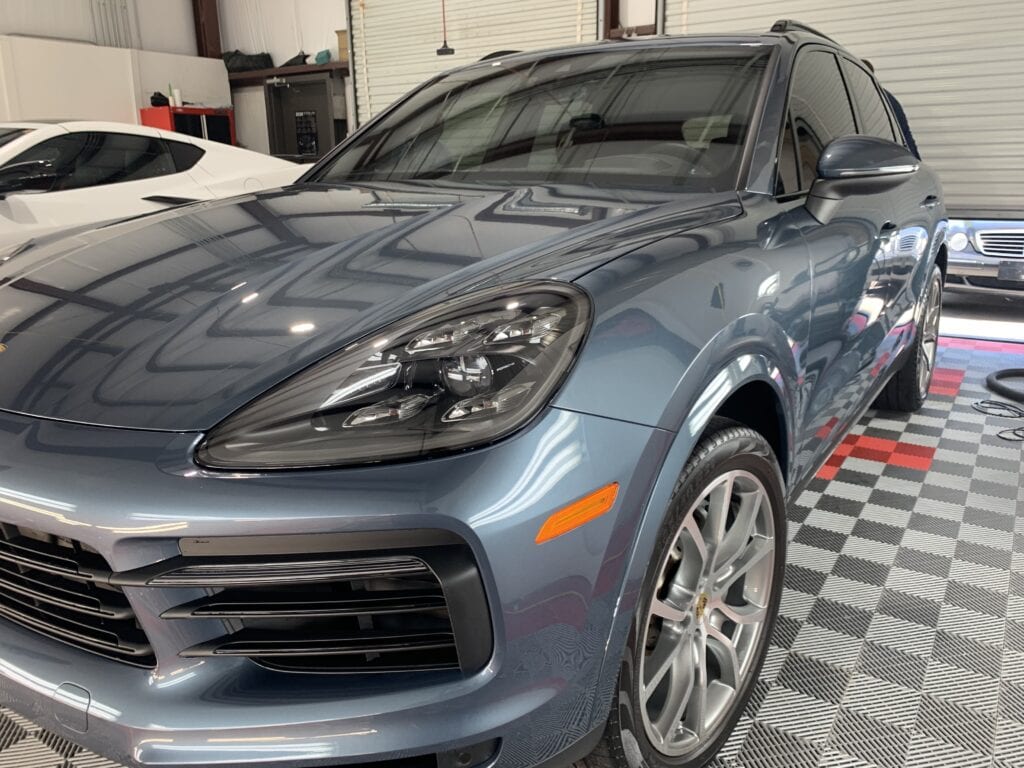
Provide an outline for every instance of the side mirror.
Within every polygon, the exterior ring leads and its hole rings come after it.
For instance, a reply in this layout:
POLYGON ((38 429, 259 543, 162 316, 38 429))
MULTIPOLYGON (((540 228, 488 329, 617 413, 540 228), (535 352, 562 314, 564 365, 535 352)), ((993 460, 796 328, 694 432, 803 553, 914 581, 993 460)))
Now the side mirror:
POLYGON ((843 200, 849 196, 879 193, 896 187, 917 172, 921 162, 904 147, 888 140, 862 135, 852 135, 835 139, 825 149, 818 160, 817 177, 810 190, 806 208, 815 219, 824 224, 831 220, 843 200))
POLYGON ((46 192, 51 188, 57 176, 56 167, 52 161, 44 160, 34 160, 16 163, 0 168, 0 198, 14 192, 31 191, 46 192))

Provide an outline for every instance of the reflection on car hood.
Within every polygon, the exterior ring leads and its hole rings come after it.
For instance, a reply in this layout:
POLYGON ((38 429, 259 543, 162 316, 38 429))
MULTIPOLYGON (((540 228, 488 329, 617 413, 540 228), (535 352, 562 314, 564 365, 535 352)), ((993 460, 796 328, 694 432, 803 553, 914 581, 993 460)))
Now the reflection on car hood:
POLYGON ((56 419, 133 428, 188 431, 208 428, 269 387, 348 342, 418 308, 486 284, 540 277, 571 280, 604 262, 668 232, 739 213, 735 195, 675 195, 552 187, 451 189, 393 185, 334 187, 308 185, 227 200, 203 203, 28 247, 0 264, 0 409, 56 419))

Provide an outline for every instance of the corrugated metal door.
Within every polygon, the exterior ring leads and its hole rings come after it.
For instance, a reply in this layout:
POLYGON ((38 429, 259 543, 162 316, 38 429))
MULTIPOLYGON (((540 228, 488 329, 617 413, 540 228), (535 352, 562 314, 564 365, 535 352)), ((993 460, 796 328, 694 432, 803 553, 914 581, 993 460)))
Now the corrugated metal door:
POLYGON ((440 57, 436 53, 443 39, 440 1, 378 0, 351 0, 351 19, 355 65, 355 83, 358 120, 363 123, 427 78, 452 67, 478 60, 484 55, 501 50, 532 50, 595 40, 597 33, 597 0, 446 0, 447 37, 456 54, 440 57))
POLYGON ((716 32, 767 31, 777 18, 795 18, 836 39, 853 53, 872 62, 882 84, 902 102, 923 157, 941 176, 950 210, 961 213, 980 212, 1024 217, 1024 7, 1019 0, 872 0, 868 1, 830 0, 666 0, 666 30, 669 34, 716 32))

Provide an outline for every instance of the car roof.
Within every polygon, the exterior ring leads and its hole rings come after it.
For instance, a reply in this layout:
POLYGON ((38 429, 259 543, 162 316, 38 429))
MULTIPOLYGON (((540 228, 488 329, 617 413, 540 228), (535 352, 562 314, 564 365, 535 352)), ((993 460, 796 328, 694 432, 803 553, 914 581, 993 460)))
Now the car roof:
POLYGON ((709 46, 736 47, 796 47, 805 43, 816 43, 852 55, 837 42, 815 30, 789 22, 791 26, 777 31, 738 33, 705 33, 662 35, 653 35, 631 38, 607 39, 531 51, 513 52, 454 68, 453 71, 481 66, 496 65, 503 61, 540 59, 563 54, 602 52, 642 48, 705 47, 709 46))
POLYGON ((145 126, 129 123, 110 121, 88 120, 40 119, 5 122, 0 123, 0 127, 9 128, 27 128, 58 127, 68 130, 85 130, 130 133, 140 133, 148 135, 153 130, 145 126))

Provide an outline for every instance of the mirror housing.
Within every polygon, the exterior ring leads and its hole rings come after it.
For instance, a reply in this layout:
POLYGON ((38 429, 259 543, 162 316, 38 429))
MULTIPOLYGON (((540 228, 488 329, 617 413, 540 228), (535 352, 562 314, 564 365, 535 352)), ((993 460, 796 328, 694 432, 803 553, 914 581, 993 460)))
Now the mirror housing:
POLYGON ((0 199, 10 193, 26 191, 44 192, 51 188, 57 176, 56 167, 52 161, 44 160, 31 160, 12 164, 0 169, 0 199))
POLYGON ((903 146, 881 138, 859 135, 852 135, 835 139, 825 148, 818 161, 817 178, 811 187, 806 208, 816 220, 824 224, 831 220, 842 201, 849 196, 880 193, 896 187, 915 174, 921 165, 919 159, 903 146))

